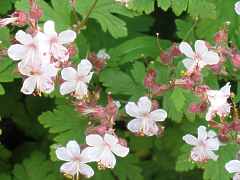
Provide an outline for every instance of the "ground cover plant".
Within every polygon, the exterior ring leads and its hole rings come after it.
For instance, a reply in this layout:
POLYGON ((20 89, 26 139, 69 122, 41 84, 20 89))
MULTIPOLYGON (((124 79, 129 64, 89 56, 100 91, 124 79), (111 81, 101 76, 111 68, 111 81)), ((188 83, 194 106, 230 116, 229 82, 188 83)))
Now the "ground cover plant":
POLYGON ((0 180, 62 180, 67 179, 78 180, 82 179, 109 180, 220 180, 240 180, 240 111, 239 107, 240 97, 240 1, 231 0, 28 0, 1 0, 0 5, 0 132, 0 180))

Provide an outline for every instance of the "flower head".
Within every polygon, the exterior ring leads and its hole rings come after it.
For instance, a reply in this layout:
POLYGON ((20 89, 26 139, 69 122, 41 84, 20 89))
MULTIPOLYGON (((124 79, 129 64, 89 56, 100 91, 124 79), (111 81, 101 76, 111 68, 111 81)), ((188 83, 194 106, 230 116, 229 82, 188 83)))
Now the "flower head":
POLYGON ((85 153, 85 150, 81 151, 80 147, 76 141, 69 141, 66 146, 67 147, 60 147, 56 149, 56 154, 58 159, 63 161, 67 161, 60 167, 60 171, 69 175, 74 176, 76 175, 78 177, 79 174, 82 174, 88 178, 93 176, 94 174, 94 172, 92 168, 88 165, 86 163, 90 162, 85 153))
POLYGON ((186 42, 184 42, 180 43, 179 48, 180 50, 187 58, 183 60, 183 63, 187 70, 190 74, 194 72, 196 70, 201 70, 204 66, 218 64, 218 63, 220 60, 220 59, 217 53, 213 51, 209 51, 207 46, 205 42, 201 40, 197 40, 195 43, 195 53, 193 50, 190 45, 186 42))
POLYGON ((216 114, 220 116, 220 117, 224 117, 230 113, 231 106, 230 105, 227 101, 230 96, 230 90, 231 86, 229 82, 226 85, 219 90, 208 90, 207 93, 208 99, 210 103, 210 106, 206 115, 206 120, 211 120, 216 114))
POLYGON ((126 111, 130 116, 135 118, 128 123, 127 128, 131 131, 135 133, 142 134, 149 136, 157 135, 159 132, 159 127, 158 127, 156 122, 160 122, 165 120, 167 117, 167 113, 166 111, 162 109, 158 109, 153 111, 151 111, 152 107, 152 103, 148 97, 141 97, 138 102, 137 104, 133 102, 128 102, 125 108, 126 111))
POLYGON ((87 85, 90 81, 92 77, 93 73, 92 71, 91 73, 92 65, 87 59, 83 59, 79 64, 77 70, 77 72, 74 68, 70 67, 64 68, 61 73, 62 79, 65 81, 61 84, 60 88, 60 92, 63 96, 64 95, 71 93, 77 98, 81 99, 86 96, 87 96, 88 92, 88 88, 87 85))
POLYGON ((99 166, 103 168, 114 168, 116 163, 116 160, 115 155, 119 156, 120 157, 126 157, 129 152, 129 148, 126 147, 120 144, 118 138, 113 135, 106 133, 103 137, 99 135, 95 134, 91 134, 86 137, 86 142, 90 147, 85 148, 86 153, 88 158, 99 163, 99 166))
POLYGON ((39 60, 40 61, 36 61, 33 63, 25 64, 22 62, 18 64, 18 68, 21 74, 27 77, 24 81, 23 85, 21 89, 21 92, 28 95, 33 93, 35 89, 36 91, 40 93, 42 92, 45 93, 51 93, 54 89, 54 84, 53 79, 57 74, 57 70, 53 64, 46 63, 39 60))
POLYGON ((235 173, 234 177, 233 175, 233 180, 240 180, 240 161, 238 160, 232 160, 225 165, 225 169, 230 173, 235 173))
POLYGON ((76 34, 74 31, 70 30, 66 30, 58 34, 55 30, 55 24, 54 22, 49 20, 50 21, 45 22, 44 25, 44 34, 47 36, 48 42, 50 46, 50 52, 55 59, 61 61, 67 61, 69 57, 69 53, 67 48, 62 45, 68 44, 72 42, 76 39, 76 34))
POLYGON ((207 131, 206 127, 202 126, 201 125, 198 129, 198 136, 197 138, 194 136, 190 134, 183 136, 183 139, 186 143, 191 145, 194 146, 191 152, 191 158, 193 161, 200 162, 205 162, 211 159, 216 161, 218 158, 218 156, 213 152, 216 151, 219 149, 220 143, 215 132, 211 130, 209 131, 207 131))

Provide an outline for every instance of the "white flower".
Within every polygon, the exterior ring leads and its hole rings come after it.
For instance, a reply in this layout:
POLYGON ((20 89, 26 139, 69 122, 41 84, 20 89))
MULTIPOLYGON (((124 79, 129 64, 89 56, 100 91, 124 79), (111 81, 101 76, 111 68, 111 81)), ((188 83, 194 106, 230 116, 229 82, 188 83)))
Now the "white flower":
POLYGON ((215 132, 211 130, 209 131, 206 130, 206 127, 202 126, 201 125, 198 129, 198 136, 197 138, 194 136, 190 134, 185 135, 183 138, 183 139, 186 143, 191 145, 194 146, 194 147, 191 152, 191 158, 193 161, 200 162, 205 162, 210 159, 215 160, 215 162, 218 158, 218 156, 213 152, 216 151, 219 149, 220 143, 217 136, 215 132))
POLYGON ((205 42, 201 40, 197 40, 195 43, 195 53, 193 50, 190 45, 186 42, 184 42, 180 43, 179 48, 180 50, 187 58, 183 60, 183 63, 184 65, 187 69, 189 73, 191 73, 197 68, 199 68, 201 70, 204 66, 209 65, 219 64, 220 59, 217 53, 213 51, 209 51, 207 46, 205 42))
POLYGON ((220 117, 224 117, 230 113, 231 106, 230 105, 227 101, 230 95, 230 90, 231 86, 229 82, 226 85, 219 90, 208 90, 207 93, 208 99, 210 103, 210 106, 206 115, 206 120, 212 120, 212 119, 217 113, 220 117))
POLYGON ((51 93, 54 89, 54 84, 53 79, 57 74, 57 70, 53 64, 45 63, 41 62, 40 60, 36 59, 35 63, 24 64, 23 62, 22 62, 18 64, 18 68, 21 74, 28 77, 24 80, 24 81, 23 85, 21 89, 21 92, 28 95, 33 93, 35 89, 40 93, 42 92, 47 93, 51 93))
POLYGON ((90 72, 92 68, 92 65, 87 59, 83 59, 79 64, 77 70, 77 72, 74 68, 70 67, 64 68, 61 73, 62 79, 66 81, 62 83, 60 87, 60 92, 63 96, 64 95, 71 93, 74 93, 74 96, 80 99, 81 99, 88 94, 88 88, 87 83, 89 83, 92 77, 93 73, 94 72, 90 72))
POLYGON ((233 175, 233 180, 240 180, 240 161, 238 160, 232 160, 225 165, 225 169, 230 173, 235 173, 234 177, 233 175))
POLYGON ((240 1, 239 1, 235 3, 235 7, 233 8, 235 8, 235 12, 239 15, 240 15, 240 1))
POLYGON ((91 161, 86 157, 84 149, 81 153, 80 150, 80 148, 77 142, 75 141, 69 141, 66 146, 67 147, 60 147, 56 149, 56 155, 59 160, 66 161, 60 168, 60 171, 69 175, 74 176, 76 175, 78 178, 79 173, 82 174, 88 178, 93 176, 94 175, 94 171, 89 165, 85 164, 91 161))
POLYGON ((102 50, 99 50, 97 54, 97 58, 101 59, 108 60, 110 59, 110 55, 108 53, 107 54, 105 49, 104 49, 100 49, 102 50))
POLYGON ((126 157, 129 152, 129 148, 126 147, 120 144, 119 143, 118 138, 110 134, 105 134, 104 137, 100 137, 102 136, 95 134, 91 134, 86 137, 86 143, 91 147, 88 147, 84 150, 86 150, 87 157, 92 160, 98 162, 101 167, 106 168, 114 168, 116 163, 116 159, 114 155, 114 154, 120 157, 126 157))
POLYGON ((66 30, 58 34, 57 33, 55 30, 55 24, 54 22, 49 20, 44 23, 44 34, 47 36, 48 42, 50 46, 50 51, 52 55, 56 60, 63 61, 67 61, 69 57, 69 53, 66 47, 62 46, 65 44, 68 44, 74 41, 76 37, 76 33, 74 31, 70 30, 66 30))
POLYGON ((151 112, 152 104, 148 97, 141 97, 138 102, 137 104, 133 102, 128 102, 126 106, 125 107, 126 113, 135 118, 128 123, 127 128, 131 131, 135 133, 144 134, 148 136, 150 136, 157 135, 159 132, 159 128, 156 123, 156 122, 160 122, 165 120, 167 117, 167 113, 164 109, 159 109, 152 111, 151 112))
POLYGON ((15 38, 16 40, 22 44, 15 44, 11 45, 8 49, 8 56, 15 61, 17 61, 22 60, 24 63, 25 64, 31 63, 37 59, 39 59, 39 58, 47 62, 51 61, 50 60, 50 57, 48 51, 49 48, 47 42, 46 44, 46 39, 43 33, 39 32, 33 37, 29 34, 28 34, 21 30, 20 30, 16 33, 15 38))

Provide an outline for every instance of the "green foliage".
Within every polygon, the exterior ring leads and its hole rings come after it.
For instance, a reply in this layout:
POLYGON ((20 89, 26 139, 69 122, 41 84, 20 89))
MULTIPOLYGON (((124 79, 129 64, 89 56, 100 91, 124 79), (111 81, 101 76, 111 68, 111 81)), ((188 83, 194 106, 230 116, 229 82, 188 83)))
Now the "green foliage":
POLYGON ((58 170, 57 165, 46 159, 46 157, 43 153, 37 152, 33 152, 30 156, 30 157, 26 159, 20 164, 16 164, 13 171, 14 178, 12 179, 17 180, 43 180, 41 179, 50 180, 59 180, 63 179, 61 175, 60 176, 58 170))

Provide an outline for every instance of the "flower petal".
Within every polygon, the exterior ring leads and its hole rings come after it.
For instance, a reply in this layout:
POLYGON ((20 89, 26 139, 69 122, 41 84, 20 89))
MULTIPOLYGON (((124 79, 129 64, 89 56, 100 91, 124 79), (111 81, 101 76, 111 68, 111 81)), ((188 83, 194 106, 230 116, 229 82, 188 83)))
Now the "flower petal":
POLYGON ((75 69, 71 67, 66 67, 68 68, 64 68, 61 72, 62 79, 66 81, 75 81, 77 76, 77 73, 75 69))
POLYGON ((8 55, 12 60, 16 61, 24 59, 27 49, 26 48, 24 45, 16 44, 12 45, 8 48, 8 55))
POLYGON ((73 42, 76 38, 76 33, 74 31, 70 30, 66 30, 64 31, 60 33, 59 32, 58 39, 60 44, 65 44, 73 42))
POLYGON ((22 87, 21 90, 22 93, 29 95, 33 93, 35 89, 37 82, 36 78, 34 77, 27 77, 29 78, 25 79, 22 87))
POLYGON ((52 92, 54 89, 54 83, 51 78, 46 76, 43 76, 39 79, 38 79, 37 83, 37 87, 40 91, 48 94, 52 92))
POLYGON ((59 61, 63 62, 68 61, 69 57, 69 54, 68 49, 60 44, 56 43, 55 43, 53 44, 52 44, 51 48, 51 52, 54 58, 59 61))
POLYGON ((66 162, 68 163, 64 163, 60 168, 60 171, 69 175, 75 176, 73 175, 77 174, 78 171, 77 164, 76 162, 66 162))
POLYGON ((190 134, 186 134, 188 135, 183 136, 183 139, 187 144, 195 146, 197 145, 198 141, 196 137, 190 134))
POLYGON ((133 102, 128 102, 126 106, 125 105, 125 109, 126 113, 132 117, 140 117, 139 109, 137 105, 133 102))
POLYGON ((81 99, 88 95, 88 86, 83 82, 78 82, 76 87, 75 96, 76 98, 81 99))
POLYGON ((209 150, 213 151, 217 151, 219 149, 220 143, 217 137, 215 138, 211 138, 206 140, 206 148, 209 150))
POLYGON ((73 141, 69 141, 66 146, 66 150, 73 156, 71 157, 79 157, 80 155, 80 147, 78 143, 76 141, 72 140, 73 141))
POLYGON ((86 147, 86 148, 82 150, 81 156, 84 158, 83 161, 84 163, 96 161, 99 161, 102 154, 104 150, 103 146, 95 146, 93 147, 86 147))
POLYGON ((65 82, 61 84, 60 89, 60 94, 63 95, 69 94, 75 91, 76 85, 76 83, 74 82, 65 82))
POLYGON ((230 173, 240 173, 240 161, 238 160, 232 160, 225 165, 225 169, 230 173))
POLYGON ((213 160, 216 161, 218 160, 218 155, 217 155, 212 151, 207 151, 208 158, 213 160))
POLYGON ((78 65, 78 69, 77 70, 79 75, 83 75, 81 76, 88 75, 89 74, 92 68, 92 65, 90 61, 86 59, 85 59, 81 60, 81 61, 78 65))
POLYGON ((195 50, 197 54, 201 56, 208 52, 208 47, 206 45, 205 41, 201 40, 197 40, 195 43, 195 50))
POLYGON ((149 113, 151 111, 152 103, 150 99, 148 97, 144 96, 145 97, 141 97, 138 102, 137 104, 140 112, 143 113, 149 113))
POLYGON ((220 89, 221 93, 225 96, 229 97, 231 92, 230 93, 231 86, 229 81, 225 86, 220 89))
POLYGON ((25 31, 20 30, 16 33, 15 38, 16 40, 22 44, 27 45, 33 43, 33 39, 31 35, 24 32, 25 31))
POLYGON ((190 72, 192 72, 196 66, 197 65, 196 61, 192 59, 187 58, 182 61, 186 69, 190 72))
POLYGON ((116 155, 120 157, 124 157, 128 155, 129 151, 129 148, 121 145, 119 144, 115 144, 115 145, 111 147, 112 152, 116 154, 116 155))
POLYGON ((116 137, 110 134, 106 133, 104 136, 104 140, 107 144, 111 146, 115 146, 117 144, 118 140, 116 137))
POLYGON ((240 14, 240 1, 239 1, 235 3, 235 8, 234 6, 235 11, 239 16, 240 14))
POLYGON ((103 138, 99 135, 97 134, 91 134, 87 136, 86 137, 86 144, 90 146, 102 146, 100 145, 104 144, 103 138))
POLYGON ((210 51, 208 52, 202 56, 202 61, 203 61, 205 65, 211 65, 218 64, 220 60, 220 57, 219 56, 216 52, 210 51))
POLYGON ((49 20, 45 22, 44 25, 43 30, 44 28, 44 33, 51 36, 57 36, 57 34, 55 30, 55 25, 54 21, 49 20))
POLYGON ((194 58, 194 54, 195 54, 192 49, 190 45, 186 42, 181 42, 179 46, 179 49, 181 52, 182 53, 186 56, 192 59, 194 58))
POLYGON ((143 121, 144 123, 143 128, 142 130, 145 135, 150 136, 158 135, 159 131, 159 127, 157 125, 155 121, 149 120, 146 122, 147 121, 143 121))
POLYGON ((55 77, 56 76, 58 71, 56 67, 55 68, 54 64, 44 63, 42 64, 43 74, 49 77, 55 77))
POLYGON ((67 151, 65 147, 60 147, 56 149, 56 155, 59 160, 66 161, 71 161, 71 157, 67 151))
POLYGON ((106 148, 105 149, 100 158, 100 162, 104 167, 113 169, 114 168, 116 163, 116 159, 114 155, 111 151, 106 148))
POLYGON ((198 140, 206 140, 207 138, 207 134, 208 136, 207 131, 205 126, 199 126, 198 129, 198 140))
POLYGON ((79 171, 80 173, 88 178, 92 177, 94 175, 94 171, 93 170, 89 165, 85 164, 82 164, 82 162, 79 166, 79 171))
POLYGON ((138 119, 134 119, 130 121, 127 125, 127 127, 131 132, 136 133, 140 133, 142 128, 142 120, 138 119))
POLYGON ((164 121, 167 117, 167 112, 165 110, 161 109, 159 109, 152 111, 150 114, 150 116, 151 120, 156 121, 164 121))

